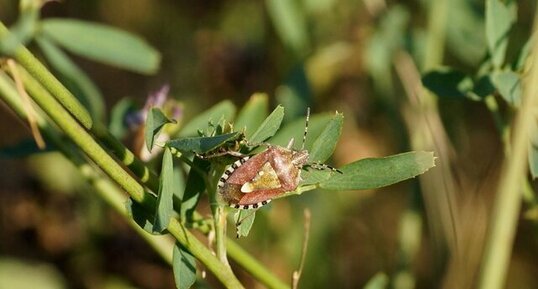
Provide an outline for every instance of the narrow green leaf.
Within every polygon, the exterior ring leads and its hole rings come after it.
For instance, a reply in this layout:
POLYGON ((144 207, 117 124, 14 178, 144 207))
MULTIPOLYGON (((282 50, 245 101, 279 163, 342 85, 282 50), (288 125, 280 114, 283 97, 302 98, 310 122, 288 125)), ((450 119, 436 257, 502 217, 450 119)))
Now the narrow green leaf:
POLYGON ((342 174, 337 173, 332 175, 332 177, 320 184, 321 188, 332 190, 355 190, 372 189, 390 185, 407 179, 412 178, 424 173, 435 165, 433 152, 416 151, 418 152, 409 152, 382 158, 370 158, 364 159, 348 164, 341 168, 342 174))
POLYGON ((523 46, 520 50, 518 54, 517 60, 514 64, 514 67, 513 65, 515 71, 523 71, 529 55, 531 51, 532 46, 534 42, 535 37, 531 36, 523 46))
POLYGON ((323 182, 330 178, 333 173, 336 173, 329 170, 320 170, 309 168, 302 170, 301 175, 302 180, 300 183, 301 186, 309 185, 314 184, 318 184, 323 182))
MULTIPOLYGON (((201 194, 205 191, 206 187, 205 183, 206 181, 203 175, 201 175, 199 171, 191 168, 190 172, 189 172, 182 200, 180 213, 183 220, 190 220, 200 198, 201 194)), ((195 157, 193 161, 193 166, 197 168, 203 172, 208 172, 210 165, 210 163, 206 161, 199 158, 195 157)))
POLYGON ((241 134, 237 132, 227 134, 219 135, 212 137, 196 137, 182 138, 171 140, 166 142, 165 146, 174 148, 182 152, 192 152, 200 154, 208 152, 217 148, 222 145, 228 141, 237 139, 241 134))
POLYGON ((516 22, 517 14, 515 1, 487 0, 486 3, 486 35, 488 47, 493 63, 495 67, 501 67, 504 61, 506 50, 508 46, 508 38, 511 27, 516 22))
POLYGON ((343 118, 344 118, 342 113, 336 113, 334 117, 329 121, 323 130, 314 142, 310 151, 309 158, 309 162, 318 162, 322 163, 326 161, 333 153, 340 136, 342 130, 343 124, 343 118))
POLYGON ((309 43, 305 16, 302 12, 302 8, 298 7, 299 2, 286 0, 267 0, 266 3, 268 12, 276 31, 284 44, 298 55, 304 54, 308 48, 309 43))
POLYGON ((155 234, 153 227, 154 215, 152 215, 146 210, 138 203, 129 198, 126 203, 126 208, 129 215, 137 224, 147 232, 151 234, 155 234))
POLYGON ((236 109, 232 102, 228 100, 226 100, 217 104, 211 108, 199 114, 187 123, 181 130, 179 134, 180 137, 188 136, 192 136, 197 135, 198 129, 205 129, 210 121, 217 122, 223 118, 229 121, 232 121, 235 114, 236 109))
POLYGON ((234 215, 234 220, 235 224, 238 224, 236 228, 237 238, 244 237, 248 236, 249 232, 251 229, 255 219, 255 211, 240 210, 236 210, 235 214, 234 215))
POLYGON ((175 181, 174 180, 173 163, 172 154, 169 148, 166 148, 164 151, 162 163, 162 167, 160 176, 159 191, 157 202, 154 224, 154 231, 159 233, 165 230, 168 226, 171 217, 173 213, 173 199, 175 187, 174 186, 175 181))
POLYGON ((36 41, 49 63, 58 73, 60 79, 66 86, 81 102, 84 106, 88 108, 93 118, 99 120, 103 120, 105 111, 105 106, 103 96, 97 87, 83 70, 78 67, 67 55, 52 42, 45 37, 38 37, 36 41))
POLYGON ((121 68, 145 74, 152 74, 156 72, 159 67, 160 59, 160 55, 158 51, 149 45, 142 39, 132 34, 113 27, 100 24, 77 20, 69 19, 58 19, 51 18, 41 21, 42 31, 50 38, 68 50, 74 53, 88 58, 97 61, 121 68))
POLYGON ((422 79, 423 85, 431 91, 440 97, 453 97, 462 98, 466 97, 467 93, 472 90, 473 86, 472 79, 464 73, 459 71, 447 68, 436 69, 425 74, 422 79))
POLYGON ((387 275, 386 274, 382 272, 378 272, 371 278, 363 288, 366 289, 383 289, 387 288, 389 283, 389 279, 387 275))
POLYGON ((155 138, 166 123, 174 123, 175 121, 168 119, 160 109, 156 108, 151 108, 148 112, 145 129, 144 135, 147 149, 151 152, 155 138))
MULTIPOLYGON (((286 146, 292 137, 295 141, 294 148, 300 148, 303 137, 306 118, 305 118, 301 118, 288 124, 278 131, 276 135, 269 140, 269 143, 282 146, 286 146)), ((332 114, 326 113, 311 116, 309 123, 309 125, 305 147, 308 151, 312 147, 314 140, 316 140, 322 131, 333 116, 332 114)))
POLYGON ((234 123, 235 130, 239 131, 244 129, 245 135, 247 138, 251 136, 264 120, 268 114, 268 106, 269 104, 267 94, 263 93, 255 93, 244 106, 239 113, 237 118, 234 123))
POLYGON ((180 244, 176 243, 173 250, 173 270, 176 288, 181 289, 186 289, 190 288, 195 283, 196 279, 196 260, 194 256, 189 252, 180 244))
POLYGON ((512 105, 517 107, 521 102, 522 89, 520 75, 512 71, 504 71, 502 72, 494 73, 492 79, 493 84, 505 101, 512 105))
POLYGON ((282 120, 284 116, 284 108, 279 105, 275 109, 263 122, 253 134, 251 138, 250 137, 250 142, 254 144, 260 143, 266 140, 271 137, 277 132, 280 127, 282 120))

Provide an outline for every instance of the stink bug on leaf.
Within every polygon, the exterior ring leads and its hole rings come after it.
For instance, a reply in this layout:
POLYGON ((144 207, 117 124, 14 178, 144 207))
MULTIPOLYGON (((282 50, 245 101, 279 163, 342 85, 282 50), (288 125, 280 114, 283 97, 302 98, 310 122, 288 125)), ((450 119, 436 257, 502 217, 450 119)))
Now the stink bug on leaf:
POLYGON ((302 145, 300 150, 293 149, 294 138, 293 137, 285 148, 277 145, 263 144, 268 147, 266 150, 253 156, 246 156, 236 161, 225 170, 218 183, 218 190, 225 202, 232 207, 238 209, 257 209, 268 203, 274 198, 287 192, 294 191, 298 186, 301 180, 301 171, 303 167, 308 166, 317 169, 329 169, 336 170, 324 164, 311 164, 307 163, 309 155, 308 151, 304 147, 308 129, 308 123, 310 112, 308 108, 306 122, 302 145))

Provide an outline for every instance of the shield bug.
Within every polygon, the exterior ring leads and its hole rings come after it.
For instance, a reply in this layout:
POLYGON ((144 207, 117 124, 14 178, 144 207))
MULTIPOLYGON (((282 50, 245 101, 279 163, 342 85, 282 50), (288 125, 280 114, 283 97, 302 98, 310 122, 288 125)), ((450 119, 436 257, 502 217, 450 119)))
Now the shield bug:
POLYGON ((232 207, 238 209, 257 209, 267 204, 274 198, 287 192, 294 191, 298 186, 301 180, 301 171, 303 167, 308 166, 317 169, 329 169, 336 170, 324 164, 308 164, 309 153, 304 147, 308 129, 308 124, 310 111, 308 108, 302 145, 300 150, 293 149, 294 138, 293 137, 285 148, 277 145, 264 144, 268 148, 260 153, 253 156, 245 156, 236 161, 225 170, 218 183, 218 189, 220 194, 225 202, 232 207))

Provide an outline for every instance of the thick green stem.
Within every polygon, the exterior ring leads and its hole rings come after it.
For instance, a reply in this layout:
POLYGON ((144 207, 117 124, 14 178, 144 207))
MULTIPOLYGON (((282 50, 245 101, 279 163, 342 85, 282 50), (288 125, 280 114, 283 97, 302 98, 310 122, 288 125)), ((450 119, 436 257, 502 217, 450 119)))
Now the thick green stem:
MULTIPOLYGON (((8 53, 10 57, 13 57, 20 64, 45 87, 49 90, 56 99, 87 129, 91 128, 93 124, 90 114, 81 104, 47 69, 39 60, 34 57, 30 51, 21 44, 18 44, 13 51, 0 51, 0 53, 8 53)), ((1 21, 0 23, 0 42, 10 37, 10 32, 1 21)))
MULTIPOLYGON (((97 190, 104 199, 115 209, 126 216, 126 211, 123 205, 124 201, 123 195, 117 190, 113 184, 102 178, 85 162, 83 157, 79 155, 74 151, 69 149, 58 137, 54 137, 54 133, 40 117, 38 124, 46 134, 70 160, 74 162, 84 175, 97 190)), ((169 230, 176 239, 183 245, 199 260, 209 269, 213 272, 218 279, 228 288, 243 288, 230 269, 219 261, 198 239, 193 235, 182 227, 180 223, 174 219, 171 223, 169 230)), ((25 112, 21 105, 17 105, 18 101, 16 91, 12 86, 9 79, 2 71, 0 74, 0 95, 13 110, 22 117, 24 118, 25 112)), ((145 232, 141 233, 143 237, 155 245, 158 253, 162 255, 171 264, 170 250, 164 251, 164 241, 149 235, 145 232)), ((87 150, 92 154, 93 151, 98 151, 90 146, 87 150)), ((153 199, 152 203, 155 204, 155 199, 152 195, 148 195, 147 199, 153 199)), ((104 161, 96 161, 96 164, 103 163, 109 164, 104 161)), ((134 226, 138 226, 131 220, 134 226)), ((75 139, 71 138, 80 146, 75 139)), ((82 137, 83 140, 90 141, 82 137)), ((102 157, 98 153, 97 157, 102 157)), ((131 178, 131 183, 135 180, 131 178)), ((116 175, 114 172, 111 177, 116 175)), ((127 192, 131 193, 127 188, 127 192)), ((136 231, 140 231, 139 227, 136 231)))
MULTIPOLYGON (((529 58, 532 60, 529 73, 525 79, 522 104, 516 116, 513 128, 512 148, 504 160, 501 177, 491 216, 491 222, 488 231, 479 280, 479 288, 490 289, 503 288, 508 268, 519 216, 522 195, 517 193, 523 189, 522 176, 526 176, 527 166, 527 156, 529 141, 529 131, 532 123, 535 119, 535 110, 538 104, 538 47, 535 45, 529 58)), ((538 33, 538 16, 535 15, 534 34, 538 33)))

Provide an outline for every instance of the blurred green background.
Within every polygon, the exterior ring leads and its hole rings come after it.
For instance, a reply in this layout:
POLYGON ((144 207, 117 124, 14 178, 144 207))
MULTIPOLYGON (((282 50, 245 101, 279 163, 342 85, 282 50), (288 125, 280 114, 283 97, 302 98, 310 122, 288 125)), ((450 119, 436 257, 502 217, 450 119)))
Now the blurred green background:
MULTIPOLYGON (((453 145, 448 158, 437 160, 447 165, 454 178, 452 190, 446 190, 446 184, 438 182, 428 189, 413 180, 375 191, 345 192, 314 192, 278 201, 260 213, 249 237, 238 242, 285 281, 299 265, 303 234, 303 208, 312 210, 312 226, 308 253, 300 288, 359 288, 389 281, 391 288, 473 288, 503 151, 503 147, 492 116, 482 103, 460 98, 443 98, 435 101, 433 111, 442 122, 441 126, 426 126, 413 116, 413 92, 425 71, 441 64, 456 67, 465 72, 476 71, 486 55, 483 0, 431 1, 337 0, 193 1, 109 0, 75 1, 49 2, 42 8, 42 17, 74 18, 107 24, 141 36, 162 53, 161 67, 155 75, 147 76, 100 64, 72 55, 77 64, 89 75, 104 96, 107 112, 124 97, 132 98, 141 108, 148 94, 169 83, 171 96, 183 104, 186 120, 224 99, 230 99, 240 108, 254 92, 267 92, 272 106, 284 104, 287 121, 304 116, 307 105, 315 112, 341 111, 345 116, 344 131, 332 161, 337 167, 363 157, 378 157, 415 149, 414 132, 431 129, 434 141, 453 145), (446 132, 450 141, 438 137, 446 132)), ((175 288, 172 271, 123 220, 94 195, 69 162, 54 152, 23 156, 7 153, 9 148, 31 140, 30 134, 18 119, 3 107, 0 116, 0 147, 4 148, 0 166, 0 288, 175 288)), ((538 288, 538 251, 536 214, 529 210, 520 221, 506 288, 538 288)), ((534 1, 519 1, 518 20, 511 33, 507 59, 515 59, 520 48, 529 37, 535 7, 534 1)), ((18 18, 18 1, 0 0, 0 20, 8 26, 18 18)), ((236 272, 247 288, 263 288, 237 267, 236 272)), ((220 288, 209 273, 206 279, 197 283, 195 288, 220 288)), ((511 107, 501 102, 501 111, 510 112, 511 107)))

